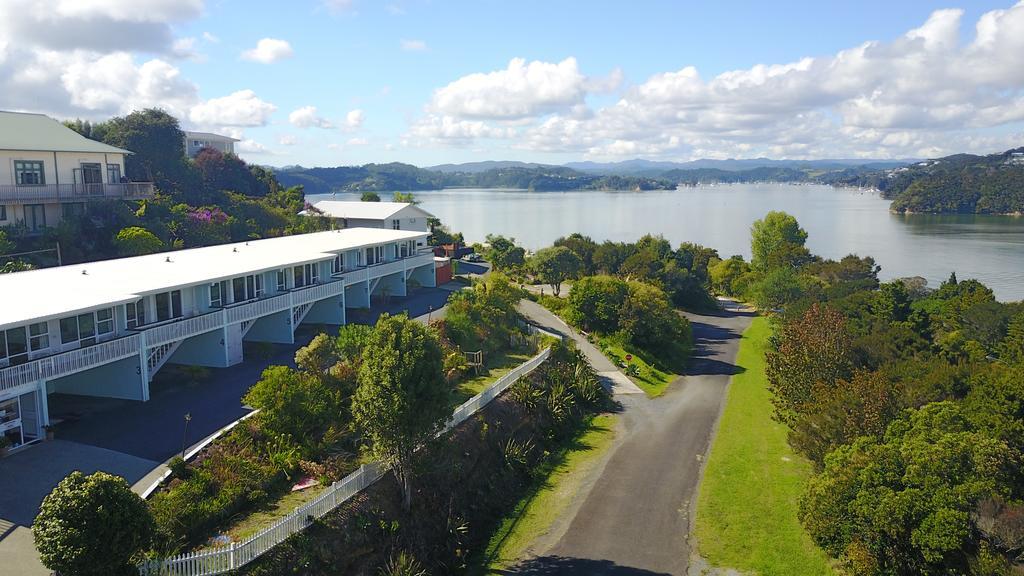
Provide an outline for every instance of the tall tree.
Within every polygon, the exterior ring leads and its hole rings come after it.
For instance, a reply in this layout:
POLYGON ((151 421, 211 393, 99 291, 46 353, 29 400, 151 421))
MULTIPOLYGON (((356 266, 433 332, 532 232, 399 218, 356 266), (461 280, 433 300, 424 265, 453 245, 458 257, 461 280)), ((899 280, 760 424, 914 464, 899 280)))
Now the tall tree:
POLYGON ((164 245, 162 241, 154 234, 145 228, 137 226, 125 227, 117 233, 114 242, 119 254, 123 256, 135 256, 155 253, 160 251, 164 245))
POLYGON ((799 225, 795 217, 780 211, 771 211, 762 219, 754 222, 751 229, 752 268, 764 272, 781 266, 798 266, 809 259, 809 253, 804 246, 808 235, 799 225))
POLYGON ((555 296, 560 296, 561 286, 564 281, 578 277, 583 267, 583 263, 577 254, 565 246, 554 246, 539 250, 536 254, 531 257, 528 262, 528 268, 534 276, 543 282, 550 285, 555 296))
POLYGON ((357 427, 370 442, 373 455, 391 467, 401 487, 403 508, 408 511, 411 505, 414 450, 439 432, 450 415, 450 389, 443 376, 443 355, 436 335, 429 329, 404 315, 392 316, 384 314, 379 319, 367 342, 358 376, 359 385, 352 399, 352 412, 357 427))
POLYGON ((525 262, 525 250, 521 247, 515 245, 515 239, 497 235, 487 234, 486 239, 490 247, 486 253, 487 259, 496 268, 500 270, 522 266, 525 262))
POLYGON ((133 180, 154 182, 161 191, 183 194, 187 200, 201 192, 198 175, 190 166, 185 156, 184 135, 176 118, 159 109, 145 109, 93 126, 93 134, 101 136, 103 142, 132 151, 126 158, 126 176, 133 180))
POLYGON ((381 200, 380 196, 375 192, 363 192, 361 196, 360 200, 364 202, 380 202, 381 200))

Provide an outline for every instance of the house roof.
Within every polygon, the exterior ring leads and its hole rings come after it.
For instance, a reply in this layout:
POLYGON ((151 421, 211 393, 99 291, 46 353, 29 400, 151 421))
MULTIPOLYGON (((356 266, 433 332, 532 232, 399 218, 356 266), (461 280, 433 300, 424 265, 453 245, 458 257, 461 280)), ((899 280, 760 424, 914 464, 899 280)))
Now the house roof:
POLYGON ((402 202, 371 202, 322 200, 312 204, 313 207, 321 211, 327 216, 335 218, 379 220, 387 220, 406 208, 411 209, 419 213, 424 217, 435 217, 415 204, 402 202))
POLYGON ((369 228, 349 228, 341 230, 313 233, 167 252, 149 255, 48 268, 0 275, 0 329, 61 317, 92 309, 134 301, 142 296, 206 282, 213 282, 247 274, 278 269, 331 258, 338 253, 377 244, 426 237, 424 232, 369 228))
POLYGON ((231 137, 213 133, 205 132, 185 131, 184 133, 186 138, 203 138, 225 140, 235 142, 241 141, 239 139, 231 137))
POLYGON ((96 141, 88 139, 54 119, 42 114, 0 111, 0 149, 5 150, 30 151, 87 152, 132 154, 129 151, 96 141))

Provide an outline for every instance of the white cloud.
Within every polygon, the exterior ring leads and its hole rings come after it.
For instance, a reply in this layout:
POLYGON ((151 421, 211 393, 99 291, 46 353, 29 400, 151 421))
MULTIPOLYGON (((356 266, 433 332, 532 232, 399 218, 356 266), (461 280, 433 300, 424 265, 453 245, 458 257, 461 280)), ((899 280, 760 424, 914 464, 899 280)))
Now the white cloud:
POLYGON ((300 128, 305 128, 314 127, 328 129, 334 128, 334 125, 328 120, 318 115, 317 107, 313 106, 305 106, 292 111, 289 115, 289 122, 293 125, 300 128))
POLYGON ((235 149, 239 154, 256 155, 270 155, 274 153, 263 145, 251 139, 243 139, 235 144, 235 149))
POLYGON ((322 0, 322 4, 327 10, 333 14, 341 14, 346 13, 353 9, 354 5, 354 0, 322 0))
POLYGON ((476 139, 512 138, 514 147, 535 151, 574 152, 597 158, 617 158, 642 155, 672 158, 757 156, 814 157, 893 157, 926 156, 941 152, 994 150, 1019 144, 1007 128, 1024 121, 1024 1, 1011 8, 987 13, 977 21, 973 38, 963 41, 960 36, 962 10, 937 10, 920 26, 891 41, 868 41, 830 55, 803 58, 789 63, 766 63, 705 78, 692 66, 655 74, 639 84, 625 88, 616 103, 594 109, 587 104, 587 95, 619 90, 624 75, 616 69, 606 78, 584 77, 572 57, 557 64, 514 59, 505 70, 467 75, 435 91, 423 117, 413 121, 406 137, 410 143, 445 143, 461 147, 476 139))
POLYGON ((352 146, 361 146, 369 144, 369 140, 364 138, 360 138, 350 138, 346 143, 347 145, 352 146))
POLYGON ((400 46, 402 50, 407 51, 427 51, 427 46, 426 42, 422 40, 408 39, 401 39, 400 42, 400 46))
POLYGON ((118 20, 159 22, 190 19, 200 16, 205 5, 203 0, 58 0, 48 9, 60 17, 81 18, 105 17, 118 20))
POLYGON ((293 135, 286 134, 279 136, 278 141, 280 145, 288 146, 292 146, 298 144, 298 139, 293 135))
POLYGON ((406 14, 405 9, 400 6, 396 4, 388 4, 384 7, 388 13, 395 16, 401 16, 406 14))
POLYGON ((457 117, 488 119, 503 119, 527 117, 572 106, 582 102, 585 95, 585 78, 580 72, 575 58, 570 57, 558 63, 535 61, 527 63, 524 59, 516 58, 510 61, 506 69, 487 73, 478 73, 465 76, 436 91, 428 108, 432 111, 457 117))
POLYGON ((280 39, 270 38, 263 38, 258 41, 256 47, 242 52, 241 57, 246 60, 267 64, 275 62, 293 56, 294 52, 289 42, 280 39))
POLYGON ((209 32, 203 32, 202 37, 206 42, 215 44, 220 42, 220 38, 213 34, 209 32))
POLYGON ((276 110, 275 106, 258 98, 252 90, 241 90, 224 97, 211 99, 196 105, 190 110, 189 119, 193 122, 200 125, 233 126, 242 127, 264 126, 268 123, 270 115, 276 110))
POLYGON ((348 112, 345 119, 345 125, 348 129, 353 130, 360 128, 365 120, 365 114, 363 110, 359 109, 355 109, 348 112))

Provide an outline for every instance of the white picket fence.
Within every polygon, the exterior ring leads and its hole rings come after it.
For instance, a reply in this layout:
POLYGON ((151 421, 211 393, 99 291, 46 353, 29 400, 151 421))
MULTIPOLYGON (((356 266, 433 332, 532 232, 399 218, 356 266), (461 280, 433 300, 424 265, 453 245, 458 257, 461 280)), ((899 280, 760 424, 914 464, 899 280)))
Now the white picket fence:
MULTIPOLYGON (((138 566, 141 576, 207 576, 219 574, 242 567, 302 530, 381 478, 387 472, 381 463, 375 462, 361 467, 356 471, 331 485, 313 500, 297 508, 289 515, 241 542, 182 554, 165 559, 146 562, 138 566)), ((442 435, 459 425, 506 390, 522 377, 533 371, 549 357, 551 348, 547 348, 500 378, 483 391, 459 406, 438 436, 442 435)))

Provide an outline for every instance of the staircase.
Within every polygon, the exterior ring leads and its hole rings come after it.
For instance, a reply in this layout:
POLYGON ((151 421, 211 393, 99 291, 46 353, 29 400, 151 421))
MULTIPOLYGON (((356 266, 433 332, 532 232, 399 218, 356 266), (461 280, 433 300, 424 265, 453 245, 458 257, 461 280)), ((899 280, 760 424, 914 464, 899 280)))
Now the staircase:
POLYGON ((147 366, 149 378, 152 379, 153 376, 166 362, 184 340, 171 341, 149 349, 147 360, 147 366))
POLYGON ((248 320, 240 322, 240 329, 241 337, 245 338, 244 337, 254 324, 256 320, 248 320))
POLYGON ((302 320, 312 307, 313 303, 311 302, 294 307, 292 311, 292 315, 293 327, 297 327, 301 322, 302 320))

